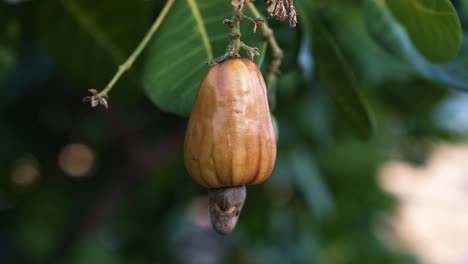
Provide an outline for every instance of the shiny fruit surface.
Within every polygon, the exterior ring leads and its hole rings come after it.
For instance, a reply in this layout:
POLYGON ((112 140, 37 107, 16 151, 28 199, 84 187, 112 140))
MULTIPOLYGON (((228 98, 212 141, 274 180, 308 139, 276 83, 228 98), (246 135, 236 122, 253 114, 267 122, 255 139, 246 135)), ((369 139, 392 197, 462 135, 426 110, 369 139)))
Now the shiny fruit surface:
POLYGON ((185 164, 190 175, 198 183, 208 188, 217 188, 261 183, 269 177, 273 169, 276 157, 276 138, 269 109, 266 87, 262 74, 255 63, 248 59, 231 59, 211 67, 202 80, 193 106, 186 133, 184 148, 185 164))

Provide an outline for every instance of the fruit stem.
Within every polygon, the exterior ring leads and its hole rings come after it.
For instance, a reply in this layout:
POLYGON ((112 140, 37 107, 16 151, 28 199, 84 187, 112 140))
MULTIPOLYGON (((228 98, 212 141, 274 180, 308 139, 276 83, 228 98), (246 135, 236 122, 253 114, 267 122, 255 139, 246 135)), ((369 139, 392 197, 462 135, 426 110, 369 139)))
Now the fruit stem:
POLYGON ((93 96, 89 98, 90 100, 85 101, 101 101, 102 98, 106 99, 108 96, 108 94, 115 84, 120 78, 124 72, 128 71, 139 56, 148 44, 152 38, 154 34, 160 26, 162 22, 167 15, 175 0, 168 0, 162 10, 153 23, 151 27, 136 48, 124 63, 119 66, 117 71, 105 88, 97 94, 93 94, 93 96))
POLYGON ((242 45, 241 44, 240 37, 241 39, 240 22, 241 21, 243 15, 241 10, 238 10, 234 9, 233 14, 233 15, 230 21, 228 23, 225 19, 225 23, 228 24, 231 29, 229 36, 230 38, 230 43, 228 49, 228 50, 232 50, 234 54, 238 55, 239 52, 242 45))
POLYGON ((231 4, 233 8, 233 13, 231 19, 226 19, 222 22, 230 27, 230 42, 224 55, 214 61, 209 63, 209 66, 212 66, 222 62, 230 58, 239 58, 241 57, 239 53, 240 49, 244 49, 247 53, 250 59, 253 60, 254 56, 259 54, 259 49, 255 47, 250 47, 240 40, 241 38, 240 22, 245 20, 251 24, 255 33, 257 26, 264 24, 264 19, 259 16, 255 19, 247 16, 243 14, 244 2, 241 2, 233 0, 231 4))
POLYGON ((217 188, 212 188, 208 190, 209 200, 209 209, 212 226, 217 233, 222 235, 226 235, 232 232, 235 228, 241 211, 245 202, 246 198, 246 189, 244 184, 240 186, 217 188))
MULTIPOLYGON (((265 22, 260 25, 261 31, 262 29, 264 39, 268 42, 271 48, 272 58, 268 67, 267 72, 266 80, 266 84, 268 91, 268 96, 270 103, 270 109, 273 110, 275 105, 276 75, 280 72, 279 69, 283 56, 283 52, 278 43, 274 35, 273 31, 266 22, 265 22)), ((262 16, 258 10, 252 2, 246 2, 247 6, 252 13, 256 18, 262 16)))

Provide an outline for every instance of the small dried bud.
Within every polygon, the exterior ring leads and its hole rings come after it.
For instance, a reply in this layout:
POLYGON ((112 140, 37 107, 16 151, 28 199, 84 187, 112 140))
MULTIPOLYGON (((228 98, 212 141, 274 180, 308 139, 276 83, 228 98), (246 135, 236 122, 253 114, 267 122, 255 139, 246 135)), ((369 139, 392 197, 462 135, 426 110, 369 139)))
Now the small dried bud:
POLYGON ((93 108, 99 105, 99 100, 97 100, 97 98, 93 96, 91 99, 91 105, 93 108))
POLYGON ((255 33, 256 32, 257 26, 261 25, 266 21, 262 18, 256 18, 254 19, 250 17, 244 15, 244 19, 245 19, 251 24, 253 28, 253 32, 255 33))
POLYGON ((286 0, 289 12, 289 23, 290 27, 295 27, 297 23, 297 13, 295 7, 293 3, 293 0, 286 0))
POLYGON ((259 55, 259 49, 257 48, 248 48, 247 51, 248 55, 251 60, 253 60, 255 55, 259 55))
POLYGON ((223 20, 223 24, 224 24, 232 28, 233 27, 235 26, 235 22, 229 19, 225 19, 223 20))
POLYGON ((245 1, 246 0, 232 0, 231 3, 231 7, 232 5, 233 9, 242 11, 244 9, 245 1))
POLYGON ((289 23, 290 27, 295 27, 297 23, 297 17, 296 10, 294 9, 290 9, 289 15, 290 19, 289 17, 289 23))
POLYGON ((237 52, 239 51, 237 51, 231 47, 229 49, 228 47, 227 53, 226 51, 225 57, 230 58, 239 58, 241 57, 239 53, 237 52))
POLYGON ((105 107, 107 110, 108 108, 108 103, 106 99, 105 98, 101 98, 99 101, 101 105, 105 107))
POLYGON ((266 2, 269 3, 271 2, 271 4, 267 9, 268 16, 271 17, 273 16, 276 8, 276 0, 273 0, 266 2))
POLYGON ((284 0, 279 0, 277 7, 275 11, 275 15, 277 16, 280 21, 284 21, 287 16, 286 8, 285 8, 284 4, 284 0))
POLYGON ((94 97, 94 95, 98 95, 98 91, 95 89, 89 89, 88 92, 90 92, 94 97))

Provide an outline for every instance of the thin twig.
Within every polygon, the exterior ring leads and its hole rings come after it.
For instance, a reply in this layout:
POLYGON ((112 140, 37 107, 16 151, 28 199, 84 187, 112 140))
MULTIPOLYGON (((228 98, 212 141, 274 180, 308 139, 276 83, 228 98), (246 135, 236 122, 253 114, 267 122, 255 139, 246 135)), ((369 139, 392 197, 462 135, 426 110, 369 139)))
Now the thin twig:
POLYGON ((147 45, 152 38, 154 34, 160 26, 162 22, 168 13, 174 2, 174 0, 168 0, 160 13, 154 22, 149 30, 136 48, 124 63, 119 66, 117 71, 108 84, 105 89, 100 92, 96 94, 92 92, 96 90, 91 89, 92 96, 83 97, 83 101, 90 101, 93 107, 99 104, 104 105, 107 109, 107 102, 108 94, 115 84, 120 78, 124 72, 128 71, 147 45), (95 103, 98 102, 98 104, 95 103))

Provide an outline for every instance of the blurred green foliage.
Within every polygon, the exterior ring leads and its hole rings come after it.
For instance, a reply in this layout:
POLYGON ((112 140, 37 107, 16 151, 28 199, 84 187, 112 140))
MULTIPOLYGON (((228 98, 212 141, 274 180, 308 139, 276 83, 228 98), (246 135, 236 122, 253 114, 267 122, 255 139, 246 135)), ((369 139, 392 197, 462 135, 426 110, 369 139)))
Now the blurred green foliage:
MULTIPOLYGON (((402 159, 421 163, 434 140, 463 138, 463 133, 454 133, 435 118, 441 105, 468 88, 467 45, 463 42, 457 56, 441 64, 433 63, 456 53, 457 34, 464 37, 466 33, 456 26, 458 13, 464 31, 468 18, 468 1, 453 0, 453 11, 448 0, 429 1, 407 0, 409 4, 439 3, 427 7, 449 13, 453 22, 441 23, 434 17, 421 15, 408 31, 408 15, 393 5, 386 6, 391 0, 343 0, 339 1, 297 0, 299 23, 297 28, 291 30, 286 23, 268 20, 285 55, 277 82, 275 116, 279 127, 278 158, 274 173, 265 184, 248 187, 248 198, 236 231, 230 237, 221 237, 215 234, 203 219, 205 190, 193 182, 183 168, 182 149, 186 119, 162 112, 145 96, 141 79, 152 80, 146 92, 157 97, 171 84, 150 79, 169 66, 171 59, 163 51, 172 44, 156 36, 149 49, 115 87, 111 94, 110 110, 92 109, 80 101, 88 89, 104 86, 118 66, 133 49, 163 6, 163 1, 124 0, 104 1, 73 0, 55 1, 0 1, 0 173, 0 263, 325 263, 418 263, 409 252, 397 252, 383 243, 379 230, 381 216, 390 212, 395 201, 376 184, 379 165, 390 159, 402 159), (72 164, 85 164, 86 158, 92 157, 92 166, 84 177, 70 177, 68 158, 72 164), (73 143, 85 144, 92 155, 74 157, 63 149, 73 143), (422 38, 414 28, 428 22, 432 29, 445 35, 425 33, 422 38), (441 39, 447 42, 447 48, 419 46, 440 43, 441 39), (354 138, 355 133, 368 138, 364 140, 354 138)), ((188 68, 175 66, 164 74, 167 80, 182 79, 188 68)), ((229 18, 228 3, 223 11, 207 9, 204 17, 229 18)), ((182 43, 180 57, 199 46, 199 41, 182 43)), ((163 99, 166 106, 182 104, 174 93, 163 99)), ((262 66, 263 71, 271 59, 267 48, 262 66)), ((182 42, 191 34, 182 32, 177 38, 182 42)), ((267 5, 257 0, 256 5, 262 12, 267 5)), ((191 76, 190 90, 199 82, 191 76)), ((185 23, 181 16, 172 28, 185 23)), ((186 61, 189 68, 197 66, 190 61, 186 61)), ((207 62, 203 54, 198 63, 207 62)), ((205 6, 209 1, 196 0, 205 6)), ((187 1, 175 1, 182 6, 187 1)))

